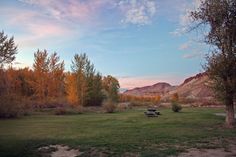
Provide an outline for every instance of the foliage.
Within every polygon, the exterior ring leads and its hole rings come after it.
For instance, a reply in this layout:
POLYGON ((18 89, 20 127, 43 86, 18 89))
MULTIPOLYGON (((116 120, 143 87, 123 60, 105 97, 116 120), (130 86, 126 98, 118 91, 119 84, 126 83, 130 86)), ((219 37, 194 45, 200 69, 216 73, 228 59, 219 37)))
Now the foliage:
POLYGON ((206 0, 202 1, 200 7, 195 11, 191 13, 192 18, 200 25, 207 25, 209 28, 209 32, 205 36, 206 42, 214 47, 212 54, 207 56, 207 62, 205 68, 209 76, 213 83, 212 85, 215 90, 217 97, 221 99, 225 103, 226 107, 227 116, 226 117, 226 122, 229 127, 233 126, 235 122, 234 113, 234 102, 236 95, 236 46, 236 4, 235 0, 206 0))
POLYGON ((34 60, 33 68, 35 76, 35 78, 33 82, 32 82, 35 93, 35 96, 39 102, 40 101, 44 102, 49 98, 53 98, 60 97, 64 95, 64 61, 60 62, 60 58, 58 57, 56 53, 54 53, 49 57, 47 52, 46 50, 42 51, 38 50, 34 55, 35 59, 34 60))
POLYGON ((156 105, 160 103, 161 99, 161 96, 157 95, 158 96, 136 96, 123 94, 119 94, 119 101, 122 102, 148 102, 152 103, 156 105))
POLYGON ((66 82, 69 86, 67 93, 70 99, 75 101, 71 101, 73 102, 77 102, 77 105, 88 106, 100 106, 102 102, 104 97, 102 91, 102 78, 100 74, 95 72, 94 66, 90 61, 85 53, 78 55, 77 53, 74 57, 74 59, 72 62, 72 71, 74 76, 71 76, 70 81, 66 82), (73 85, 75 85, 77 89, 73 89, 73 85))
POLYGON ((4 66, 2 65, 10 63, 15 60, 15 56, 17 53, 17 47, 14 42, 14 38, 12 36, 9 40, 7 35, 4 35, 4 31, 0 32, 0 66, 4 66))
POLYGON ((176 102, 172 102, 171 107, 172 105, 172 111, 174 112, 178 112, 182 110, 182 106, 176 102))
POLYGON ((153 102, 143 101, 131 101, 130 104, 130 106, 152 106, 155 104, 153 102))
POLYGON ((106 113, 111 113, 115 112, 116 108, 117 108, 117 104, 110 100, 105 100, 107 101, 104 101, 102 106, 104 109, 106 113))
POLYGON ((119 98, 119 94, 118 96, 120 86, 118 80, 112 76, 110 75, 109 75, 103 78, 103 88, 105 89, 107 98, 115 102, 117 102, 119 98))
MULTIPOLYGON (((10 66, 6 69, 3 69, 3 64, 10 63, 15 59, 15 55, 17 51, 17 48, 14 43, 13 37, 8 40, 3 31, 0 34, 0 99, 0 107, 1 117, 14 117, 18 115, 18 111, 20 112, 26 109, 25 107, 21 107, 24 101, 26 100, 28 106, 30 102, 30 106, 35 109, 46 108, 58 108, 57 114, 65 114, 69 111, 64 107, 68 104, 65 100, 66 97, 70 105, 74 108, 74 112, 83 112, 82 106, 101 106, 104 99, 103 78, 101 74, 97 72, 85 53, 78 55, 76 53, 72 62, 72 72, 64 73, 64 61, 60 61, 60 57, 56 53, 48 54, 47 50, 38 50, 34 54, 34 61, 32 70, 28 68, 20 69, 15 69, 10 66)), ((112 83, 108 92, 113 100, 117 100, 118 90, 117 85, 119 86, 118 81, 113 77, 109 77, 117 81, 112 83)))
POLYGON ((178 102, 179 101, 179 97, 178 93, 174 93, 171 98, 171 101, 174 102, 178 102))
POLYGON ((66 87, 65 85, 66 89, 67 97, 68 102, 74 106, 78 104, 78 95, 76 85, 77 87, 76 75, 73 73, 68 73, 67 72, 65 81, 66 87))
POLYGON ((12 94, 8 94, 10 95, 4 95, 0 96, 1 101, 0 102, 0 118, 14 118, 24 114, 26 110, 23 105, 24 105, 22 101, 21 102, 21 98, 16 95, 12 94))

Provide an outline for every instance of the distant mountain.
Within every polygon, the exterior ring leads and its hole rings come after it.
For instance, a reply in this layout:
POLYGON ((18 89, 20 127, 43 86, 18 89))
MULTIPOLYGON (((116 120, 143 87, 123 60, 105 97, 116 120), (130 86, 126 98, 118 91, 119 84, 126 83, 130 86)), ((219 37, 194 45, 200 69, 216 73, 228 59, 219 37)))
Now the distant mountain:
POLYGON ((151 96, 160 95, 164 95, 169 92, 175 88, 175 86, 171 86, 170 84, 164 82, 160 82, 160 83, 155 84, 151 86, 147 86, 138 88, 136 88, 129 90, 125 91, 124 94, 136 96, 151 96))
POLYGON ((174 93, 178 93, 179 97, 190 99, 198 100, 199 99, 212 99, 213 97, 213 93, 211 89, 209 87, 209 79, 206 73, 200 73, 196 75, 188 78, 184 80, 184 81, 181 85, 177 86, 173 86, 167 83, 163 82, 155 84, 151 86, 147 86, 133 89, 125 91, 124 94, 136 96, 155 96, 159 95, 167 99, 171 97, 174 93))

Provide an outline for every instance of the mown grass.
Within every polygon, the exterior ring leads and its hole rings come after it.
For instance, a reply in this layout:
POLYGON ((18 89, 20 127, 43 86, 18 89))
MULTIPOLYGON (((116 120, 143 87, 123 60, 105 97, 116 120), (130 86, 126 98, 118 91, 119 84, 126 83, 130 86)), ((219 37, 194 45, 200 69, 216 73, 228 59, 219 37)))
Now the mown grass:
POLYGON ((51 144, 65 144, 75 148, 79 147, 83 152, 92 147, 98 149, 105 149, 110 152, 110 156, 120 156, 127 152, 138 154, 141 156, 162 156, 175 155, 187 148, 196 147, 222 147, 225 145, 224 140, 236 136, 236 129, 226 129, 222 127, 224 121, 224 117, 214 115, 214 113, 223 112, 223 109, 195 108, 184 108, 182 112, 178 113, 174 113, 169 109, 161 109, 162 115, 157 118, 146 118, 143 113, 144 109, 135 109, 111 114, 95 113, 88 113, 77 115, 67 115, 63 116, 49 115, 35 115, 24 117, 18 119, 0 120, 0 157, 11 156, 19 157, 22 156, 40 156, 37 150, 39 147, 51 144), (221 141, 217 143, 211 142, 216 140, 221 141))

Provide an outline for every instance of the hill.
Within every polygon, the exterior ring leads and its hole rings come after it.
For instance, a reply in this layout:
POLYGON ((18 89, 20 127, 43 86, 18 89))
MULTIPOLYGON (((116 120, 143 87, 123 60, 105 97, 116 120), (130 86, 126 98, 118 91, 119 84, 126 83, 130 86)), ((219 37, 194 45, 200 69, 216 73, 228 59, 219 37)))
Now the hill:
POLYGON ((136 88, 129 90, 123 93, 125 94, 135 96, 155 96, 159 95, 163 98, 167 99, 172 95, 175 93, 178 93, 179 97, 196 100, 201 99, 209 99, 207 100, 213 99, 213 93, 211 89, 209 87, 209 79, 206 73, 200 73, 196 75, 188 78, 184 80, 184 82, 178 86, 173 86, 167 83, 163 82, 157 83, 153 85, 144 87, 136 88))
POLYGON ((175 88, 176 87, 164 82, 160 82, 150 86, 140 87, 141 88, 136 88, 129 90, 125 91, 124 94, 135 96, 151 96, 160 95, 162 96, 169 92, 175 88))

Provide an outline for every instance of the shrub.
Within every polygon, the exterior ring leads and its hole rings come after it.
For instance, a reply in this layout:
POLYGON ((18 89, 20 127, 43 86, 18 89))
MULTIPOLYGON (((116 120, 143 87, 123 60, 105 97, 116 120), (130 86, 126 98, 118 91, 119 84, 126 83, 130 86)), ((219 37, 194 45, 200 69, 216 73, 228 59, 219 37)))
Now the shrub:
POLYGON ((181 105, 176 102, 172 102, 172 110, 173 112, 177 112, 181 111, 182 107, 181 105))
POLYGON ((66 113, 66 109, 64 108, 57 108, 55 111, 55 115, 65 115, 66 113))
POLYGON ((80 114, 84 112, 84 108, 81 106, 75 106, 73 107, 60 107, 56 108, 56 110, 54 112, 55 115, 69 115, 80 114))
POLYGON ((103 102, 103 106, 102 106, 106 113, 111 113, 115 112, 116 108, 117 108, 117 104, 116 104, 110 100, 106 100, 108 101, 103 102))
POLYGON ((21 100, 18 96, 14 95, 2 95, 0 98, 1 102, 0 100, 0 118, 14 118, 19 116, 20 115, 24 114, 23 107, 21 100))

